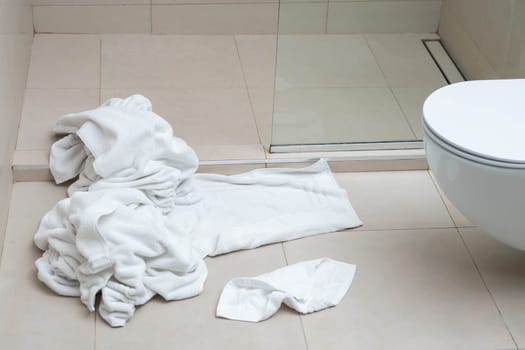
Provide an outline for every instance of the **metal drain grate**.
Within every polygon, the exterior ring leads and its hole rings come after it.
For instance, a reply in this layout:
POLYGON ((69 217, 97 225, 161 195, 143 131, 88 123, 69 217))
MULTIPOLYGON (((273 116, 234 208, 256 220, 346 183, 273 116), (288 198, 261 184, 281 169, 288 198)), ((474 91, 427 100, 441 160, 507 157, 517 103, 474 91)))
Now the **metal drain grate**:
POLYGON ((467 80, 457 65, 450 56, 448 52, 445 48, 442 43, 439 39, 424 39, 422 41, 429 54, 432 58, 438 68, 447 82, 449 84, 466 81, 467 80))

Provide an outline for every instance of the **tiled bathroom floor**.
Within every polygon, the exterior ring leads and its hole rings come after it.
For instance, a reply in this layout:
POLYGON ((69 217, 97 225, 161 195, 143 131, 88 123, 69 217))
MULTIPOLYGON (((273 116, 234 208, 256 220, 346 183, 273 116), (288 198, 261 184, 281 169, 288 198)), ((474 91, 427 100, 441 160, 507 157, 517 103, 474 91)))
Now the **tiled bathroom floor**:
MULTIPOLYGON (((203 160, 230 159, 264 159, 266 155, 262 145, 270 144, 274 86, 276 35, 270 35, 152 35, 55 35, 37 34, 34 41, 26 95, 17 146, 17 151, 48 150, 53 140, 52 127, 59 115, 95 107, 109 97, 124 97, 134 93, 144 94, 151 99, 155 110, 172 124, 176 135, 186 140, 203 160)), ((422 137, 419 123, 422 101, 432 91, 446 83, 421 44, 420 38, 436 38, 436 35, 360 35, 289 35, 280 37, 278 80, 278 104, 276 141, 283 143, 317 141, 416 139, 422 137)))
POLYGON ((488 350, 525 348, 525 254, 502 245, 472 227, 454 208, 448 207, 426 171, 400 172, 338 173, 335 178, 345 187, 356 210, 365 224, 362 228, 317 236, 207 259, 209 274, 203 294, 192 299, 167 303, 158 298, 138 309, 133 319, 123 329, 112 329, 96 315, 88 312, 77 299, 56 296, 36 280, 33 262, 41 254, 31 241, 40 217, 65 193, 65 189, 48 182, 28 182, 15 184, 3 253, 0 264, 0 340, 4 349, 170 349, 301 349, 316 350, 339 349, 449 349, 488 350), (284 306, 272 319, 256 324, 216 319, 214 313, 219 294, 225 283, 233 277, 257 275, 288 264, 324 256, 356 264, 358 269, 353 285, 339 306, 302 317, 284 306))

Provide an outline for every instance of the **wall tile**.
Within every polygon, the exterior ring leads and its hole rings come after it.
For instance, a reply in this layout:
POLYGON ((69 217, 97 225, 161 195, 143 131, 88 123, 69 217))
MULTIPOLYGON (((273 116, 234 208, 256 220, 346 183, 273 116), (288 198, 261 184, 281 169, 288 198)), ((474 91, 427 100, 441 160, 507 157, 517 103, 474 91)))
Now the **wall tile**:
POLYGON ((471 35, 472 39, 478 46, 481 42, 481 38, 485 28, 489 13, 488 13, 490 2, 493 0, 444 0, 442 11, 448 11, 454 14, 462 25, 465 31, 471 35))
POLYGON ((254 3, 278 3, 280 0, 152 0, 152 5, 163 5, 186 4, 218 4, 233 3, 237 4, 254 3))
POLYGON ((1 253, 12 185, 12 177, 11 166, 13 154, 20 117, 27 74, 33 33, 32 26, 32 14, 29 1, 23 0, 1 0, 0 5, 0 136, 0 255, 1 253))
POLYGON ((411 32, 422 33, 428 33, 435 32, 438 27, 441 1, 390 1, 386 2, 370 1, 355 2, 330 2, 328 13, 328 33, 354 33, 358 32, 375 33, 411 32))
POLYGON ((274 4, 185 4, 181 5, 152 6, 153 33, 188 34, 262 34, 275 33, 277 29, 278 5, 274 4))
POLYGON ((474 66, 474 70, 473 79, 496 79, 500 78, 500 74, 497 73, 483 54, 479 54, 474 66))
MULTIPOLYGON (((37 32, 74 33, 89 33, 148 32, 147 14, 142 11, 149 8, 152 12, 154 33, 209 34, 252 34, 275 33, 277 24, 277 6, 281 2, 282 33, 325 33, 328 0, 141 0, 34 0, 35 8, 34 14, 37 32)), ((434 32, 437 27, 441 0, 380 0, 354 1, 336 0, 331 3, 331 33, 373 32, 434 32)))
POLYGON ((321 34, 325 33, 328 3, 281 3, 279 10, 279 34, 321 34))
POLYGON ((460 66, 469 79, 517 78, 525 76, 525 1, 521 0, 443 0, 442 12, 439 30, 442 40, 453 58, 460 66))
POLYGON ((521 0, 516 2, 513 14, 510 43, 510 47, 505 74, 506 77, 521 78, 525 78, 525 1, 521 0))
POLYGON ((72 6, 85 5, 149 5, 151 2, 151 0, 32 0, 32 4, 35 6, 56 5, 68 5, 72 6))
POLYGON ((476 79, 476 66, 479 55, 479 50, 477 46, 470 36, 466 33, 456 17, 453 13, 446 9, 444 9, 441 14, 439 32, 442 42, 451 56, 455 61, 467 79, 476 79))
POLYGON ((0 0, 2 11, 0 11, 0 34, 33 34, 33 25, 30 5, 29 0, 0 0))
POLYGON ((36 32, 45 33, 149 33, 151 30, 151 10, 150 6, 94 6, 37 6, 33 7, 34 22, 36 32))
POLYGON ((492 0, 489 5, 489 16, 485 23, 479 47, 481 52, 487 59, 490 64, 499 75, 503 75, 507 62, 510 45, 511 31, 512 21, 511 21, 514 4, 514 0, 492 0))

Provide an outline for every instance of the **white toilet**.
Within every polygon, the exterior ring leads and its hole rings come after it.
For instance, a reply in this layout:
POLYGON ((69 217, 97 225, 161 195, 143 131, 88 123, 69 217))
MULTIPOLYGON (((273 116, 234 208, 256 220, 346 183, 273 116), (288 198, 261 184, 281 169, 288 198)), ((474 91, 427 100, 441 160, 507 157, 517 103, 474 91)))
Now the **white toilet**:
POLYGON ((447 86, 436 91, 426 100, 423 110, 424 138, 428 161, 439 185, 449 199, 471 222, 502 242, 525 251, 525 79, 511 80, 470 81, 447 86))

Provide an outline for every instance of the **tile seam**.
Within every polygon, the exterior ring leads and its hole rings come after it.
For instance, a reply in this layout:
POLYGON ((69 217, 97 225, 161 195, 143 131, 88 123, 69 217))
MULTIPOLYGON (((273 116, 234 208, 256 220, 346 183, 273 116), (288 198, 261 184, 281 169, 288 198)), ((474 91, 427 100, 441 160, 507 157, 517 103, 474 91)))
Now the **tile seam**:
POLYGON ((245 70, 243 65, 239 48, 236 35, 232 35, 237 55, 237 57, 243 78, 245 92, 246 92, 250 106, 251 116, 256 129, 258 138, 259 144, 263 145, 260 129, 255 115, 255 111, 253 105, 252 96, 248 87, 248 82, 247 82, 245 70))
MULTIPOLYGON (((303 320, 303 316, 300 314, 298 314, 299 319, 303 336, 303 338, 306 350, 309 350, 309 348, 306 333, 304 327, 303 320)), ((287 266, 289 265, 285 247, 285 243, 287 242, 282 242, 280 243, 283 255, 287 266)))
POLYGON ((508 324, 498 304, 483 275, 477 263, 474 258, 474 257, 459 228, 456 228, 456 231, 472 263, 490 298, 497 311, 504 326, 514 345, 516 350, 519 350, 519 347, 513 333, 512 333, 508 324))
POLYGON ((380 64, 378 59, 375 53, 370 44, 366 34, 362 34, 365 42, 370 52, 374 59, 374 61, 379 69, 387 85, 387 87, 395 101, 397 106, 402 114, 403 115, 403 119, 408 127, 409 131, 411 132, 413 137, 417 140, 418 138, 415 131, 409 121, 407 116, 398 99, 394 92, 393 88, 388 80, 387 76, 385 72, 380 64))

